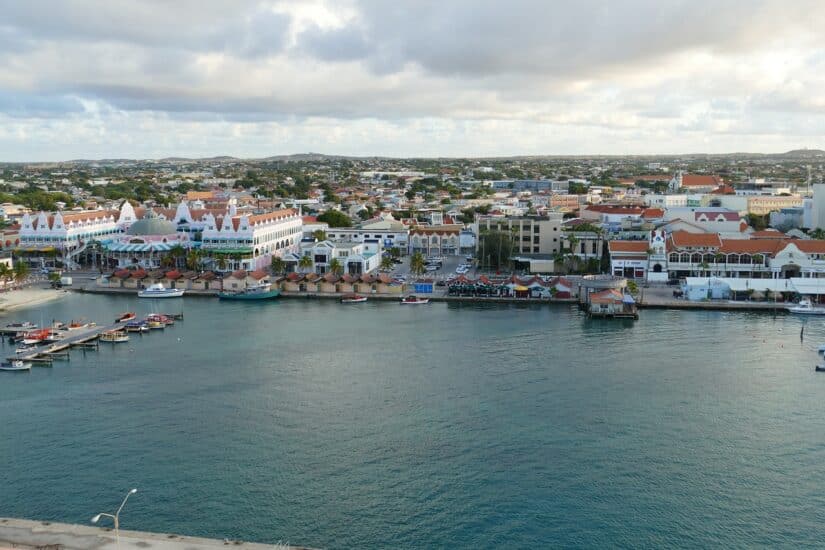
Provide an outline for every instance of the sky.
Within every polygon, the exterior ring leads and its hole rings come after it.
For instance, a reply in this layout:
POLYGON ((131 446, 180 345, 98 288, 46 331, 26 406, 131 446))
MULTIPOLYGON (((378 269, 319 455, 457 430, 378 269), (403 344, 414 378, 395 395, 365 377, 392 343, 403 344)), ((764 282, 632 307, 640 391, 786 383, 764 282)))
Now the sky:
POLYGON ((309 0, 303 1, 225 0, 0 0, 0 161, 52 161, 79 158, 145 158, 227 155, 249 158, 305 152, 365 156, 469 156, 779 152, 797 148, 825 148, 825 3, 817 0, 579 0, 572 2, 553 0, 309 0))

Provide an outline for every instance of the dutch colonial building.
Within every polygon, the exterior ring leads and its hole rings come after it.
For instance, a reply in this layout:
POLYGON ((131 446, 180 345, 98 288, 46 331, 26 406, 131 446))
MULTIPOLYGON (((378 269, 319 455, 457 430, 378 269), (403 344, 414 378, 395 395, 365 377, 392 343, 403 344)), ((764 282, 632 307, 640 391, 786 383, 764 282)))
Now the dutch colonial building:
POLYGON ((298 250, 302 236, 302 219, 297 210, 285 209, 262 214, 248 215, 234 215, 230 212, 223 216, 219 225, 212 214, 207 214, 207 221, 201 233, 201 249, 208 255, 214 258, 221 258, 221 263, 231 270, 240 269, 254 271, 268 266, 273 256, 280 256, 298 250))
POLYGON ((34 216, 27 214, 22 217, 19 236, 20 244, 16 252, 31 258, 58 257, 68 266, 73 267, 77 265, 76 257, 83 253, 91 242, 112 238, 123 233, 118 224, 119 211, 115 210, 97 210, 93 211, 67 213, 57 212, 52 215, 42 212, 34 216))

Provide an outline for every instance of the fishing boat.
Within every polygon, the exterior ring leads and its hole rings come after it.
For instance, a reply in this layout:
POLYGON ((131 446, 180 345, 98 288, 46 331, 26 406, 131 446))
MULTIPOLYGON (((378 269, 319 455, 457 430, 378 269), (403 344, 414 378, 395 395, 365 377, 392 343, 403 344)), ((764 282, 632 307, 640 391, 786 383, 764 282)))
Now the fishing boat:
POLYGON ((184 289, 165 288, 162 283, 156 283, 138 292, 138 297, 143 298, 171 298, 182 297, 186 293, 184 289))
POLYGON ((367 301, 367 297, 362 295, 356 294, 350 294, 352 295, 347 295, 341 298, 341 303, 362 303, 367 301))
POLYGON ((115 322, 118 323, 130 321, 136 318, 136 314, 133 312, 125 312, 115 318, 115 322))
POLYGON ((22 345, 27 346, 38 345, 48 338, 50 334, 50 329, 43 329, 27 332, 22 340, 22 345))
POLYGON ((156 322, 160 323, 164 326, 174 325, 174 319, 170 317, 163 314, 155 313, 156 314, 151 314, 146 317, 146 322, 156 322))
POLYGON ((429 298, 423 298, 413 295, 412 295, 402 298, 400 303, 403 305, 410 305, 429 304, 429 298))
POLYGON ((111 330, 105 331, 100 335, 100 341, 107 342, 115 343, 119 343, 128 342, 129 338, 128 334, 124 331, 118 330, 111 330))
POLYGON ((810 299, 804 297, 799 303, 794 306, 788 306, 788 311, 793 314, 814 315, 825 315, 825 307, 817 306, 813 305, 810 299))
POLYGON ((19 360, 14 360, 7 363, 0 363, 0 371, 16 372, 27 371, 31 371, 32 364, 30 363, 19 360))
POLYGON ((219 299, 232 300, 266 300, 275 298, 280 295, 280 290, 271 288, 271 283, 267 282, 249 286, 245 290, 234 292, 222 292, 218 294, 219 299))

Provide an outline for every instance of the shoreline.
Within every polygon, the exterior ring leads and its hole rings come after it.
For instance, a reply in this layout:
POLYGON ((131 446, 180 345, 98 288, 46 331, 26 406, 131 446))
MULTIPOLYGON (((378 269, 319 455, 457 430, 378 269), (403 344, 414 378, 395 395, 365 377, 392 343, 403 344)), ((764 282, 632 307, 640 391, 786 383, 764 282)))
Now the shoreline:
POLYGON ((216 549, 229 547, 252 550, 306 550, 305 548, 280 543, 268 544, 225 539, 221 540, 208 538, 165 533, 158 533, 119 529, 119 542, 113 529, 74 524, 13 518, 0 518, 0 548, 59 548, 83 550, 93 548, 101 550, 123 548, 152 548, 160 550, 216 549))
POLYGON ((63 298, 68 295, 68 291, 48 288, 36 287, 25 288, 13 290, 0 294, 0 314, 6 313, 40 305, 63 298))

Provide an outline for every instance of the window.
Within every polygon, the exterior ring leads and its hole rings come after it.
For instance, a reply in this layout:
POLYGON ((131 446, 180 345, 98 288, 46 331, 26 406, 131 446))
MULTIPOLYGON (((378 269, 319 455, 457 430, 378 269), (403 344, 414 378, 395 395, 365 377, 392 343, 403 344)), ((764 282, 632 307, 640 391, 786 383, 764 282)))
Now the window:
POLYGON ((533 243, 535 244, 539 244, 539 236, 534 236, 533 239, 533 243))
POLYGON ((539 247, 538 246, 534 246, 533 248, 533 252, 536 253, 540 252, 539 251, 539 247))
POLYGON ((540 226, 536 225, 534 226, 533 227, 533 232, 535 233, 539 233, 540 226))

